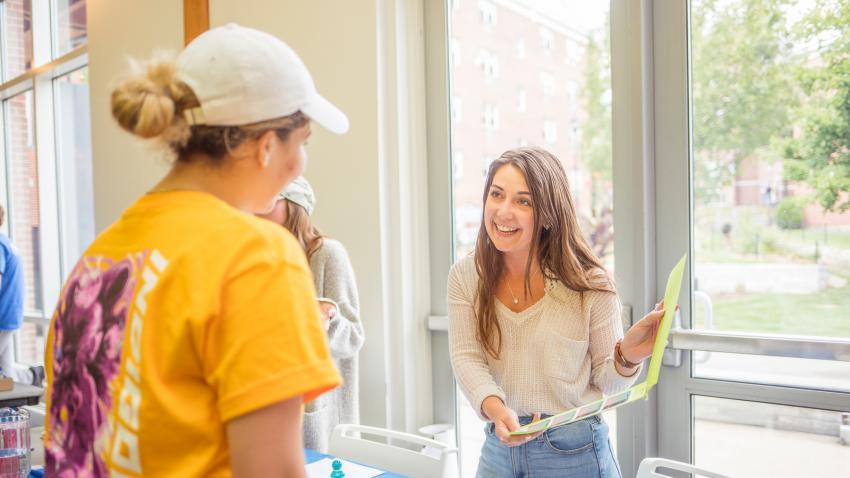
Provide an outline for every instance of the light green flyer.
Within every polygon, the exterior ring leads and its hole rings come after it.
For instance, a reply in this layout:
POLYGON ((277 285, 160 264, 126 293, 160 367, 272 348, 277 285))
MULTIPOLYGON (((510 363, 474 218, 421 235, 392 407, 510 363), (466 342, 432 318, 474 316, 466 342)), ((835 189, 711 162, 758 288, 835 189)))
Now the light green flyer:
POLYGON ((645 381, 630 388, 625 391, 618 393, 524 426, 510 433, 510 435, 522 435, 541 432, 550 428, 570 423, 635 401, 648 395, 652 388, 658 381, 664 350, 667 346, 669 333, 674 318, 686 262, 686 253, 673 268, 668 277, 664 296, 665 312, 660 324, 658 330, 645 381))

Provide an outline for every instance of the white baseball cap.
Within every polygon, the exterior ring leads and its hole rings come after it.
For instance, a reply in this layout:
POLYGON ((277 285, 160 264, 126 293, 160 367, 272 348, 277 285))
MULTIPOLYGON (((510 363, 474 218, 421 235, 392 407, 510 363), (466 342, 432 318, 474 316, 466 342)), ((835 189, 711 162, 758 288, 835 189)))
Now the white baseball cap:
POLYGON ((177 57, 177 76, 192 89, 201 106, 183 112, 189 123, 217 126, 233 126, 250 124, 288 116, 299 111, 333 133, 342 134, 348 130, 349 123, 345 114, 318 93, 306 66, 292 49, 279 39, 267 33, 233 24, 211 29, 194 39, 177 57))
POLYGON ((278 195, 279 198, 288 200, 304 208, 310 217, 315 209, 316 198, 312 188, 308 181, 302 176, 298 176, 287 185, 278 195))

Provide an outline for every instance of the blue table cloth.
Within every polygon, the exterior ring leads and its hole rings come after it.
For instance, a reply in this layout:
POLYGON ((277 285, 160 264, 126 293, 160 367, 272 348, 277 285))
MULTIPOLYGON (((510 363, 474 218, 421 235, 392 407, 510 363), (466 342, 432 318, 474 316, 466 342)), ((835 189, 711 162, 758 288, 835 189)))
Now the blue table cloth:
MULTIPOLYGON (((332 459, 336 457, 328 455, 309 449, 304 448, 305 456, 305 463, 311 463, 320 460, 324 458, 330 458, 332 459)), ((402 475, 390 472, 385 472, 377 476, 381 478, 410 478, 405 475, 402 475)), ((374 468, 377 468, 366 463, 354 462, 356 463, 374 468)), ((342 471, 345 472, 344 466, 342 471)), ((352 459, 347 461, 353 461, 352 459)))
MULTIPOLYGON (((335 458, 310 449, 305 449, 305 462, 310 463, 326 458, 335 458)), ((43 471, 40 467, 37 469, 33 469, 28 476, 31 478, 41 478, 45 475, 43 471)), ((386 472, 378 476, 382 478, 407 478, 407 476, 389 472, 386 472)), ((365 466, 369 466, 368 464, 360 463, 365 466)))

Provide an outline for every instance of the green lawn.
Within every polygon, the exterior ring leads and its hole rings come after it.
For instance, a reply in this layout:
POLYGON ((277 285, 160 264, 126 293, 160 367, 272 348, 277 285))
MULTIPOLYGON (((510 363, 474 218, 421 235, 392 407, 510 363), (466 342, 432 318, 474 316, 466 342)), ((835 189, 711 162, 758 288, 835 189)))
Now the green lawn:
MULTIPOLYGON (((697 236, 703 238, 698 243, 696 254, 700 262, 728 263, 777 262, 814 262, 816 243, 820 254, 819 261, 829 266, 835 259, 834 250, 850 250, 850 231, 847 227, 833 228, 824 233, 823 228, 815 228, 804 230, 784 230, 772 226, 760 229, 759 254, 755 256, 752 246, 753 238, 749 236, 737 236, 735 240, 730 242, 725 240, 720 233, 712 233, 704 231, 697 231, 697 236), (748 248, 744 243, 749 244, 748 248)), ((845 267, 846 260, 837 264, 845 267)))
MULTIPOLYGON (((828 289, 820 293, 807 295, 773 294, 749 294, 737 297, 732 296, 714 298, 714 328, 718 330, 731 331, 761 332, 850 338, 850 286, 839 289, 828 289)), ((697 309, 696 322, 701 325, 703 321, 702 307, 697 309)))
POLYGON ((825 244, 830 247, 844 249, 850 249, 850 230, 845 228, 837 229, 835 228, 827 230, 825 234, 823 228, 815 227, 804 231, 798 230, 777 230, 782 241, 784 241, 813 244, 816 240, 822 246, 825 244))
MULTIPOLYGON (((850 285, 839 289, 829 288, 819 293, 802 295, 780 294, 744 294, 713 297, 714 307, 714 328, 718 330, 749 332, 761 332, 850 338, 850 285)), ((850 279, 850 259, 845 251, 850 250, 850 227, 833 227, 825 231, 817 227, 805 230, 783 230, 773 226, 757 228, 744 224, 733 227, 733 238, 727 240, 719 232, 707 230, 697 231, 697 235, 701 240, 696 243, 695 259, 701 263, 813 263, 815 259, 815 244, 818 243, 818 260, 832 275, 850 279), (758 238, 758 255, 753 253, 753 240, 758 238)), ((703 324, 702 309, 698 307, 695 319, 697 324, 703 324)))

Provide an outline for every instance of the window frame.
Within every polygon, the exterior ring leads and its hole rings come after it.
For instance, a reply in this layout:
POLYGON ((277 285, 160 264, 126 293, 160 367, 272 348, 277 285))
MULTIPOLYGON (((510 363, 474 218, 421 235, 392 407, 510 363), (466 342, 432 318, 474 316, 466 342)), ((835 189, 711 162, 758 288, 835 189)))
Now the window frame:
POLYGON ((734 381, 727 379, 696 377, 693 372, 692 352, 698 350, 713 350, 721 352, 734 352, 754 339, 783 339, 787 345, 776 344, 770 351, 750 352, 757 356, 776 356, 780 352, 799 358, 807 358, 807 353, 826 358, 830 350, 847 350, 850 340, 843 338, 807 338, 766 333, 751 334, 732 332, 719 334, 693 329, 692 321, 694 304, 693 270, 694 212, 693 182, 694 174, 692 100, 690 58, 690 1, 652 10, 650 29, 654 37, 653 90, 665 93, 653 97, 655 140, 653 182, 665 187, 651 187, 654 194, 654 216, 665 220, 651 223, 655 231, 654 284, 663 284, 667 273, 683 251, 689 252, 689 264, 685 273, 685 286, 680 303, 683 334, 671 333, 669 351, 681 354, 680 365, 665 362, 664 372, 665 379, 658 384, 657 395, 658 410, 665 410, 657 419, 658 455, 688 462, 694 460, 695 444, 693 413, 695 397, 709 397, 850 413, 850 393, 819 389, 734 381), (716 338, 713 349, 696 343, 712 336, 716 338))
MULTIPOLYGON (((52 0, 32 0, 33 68, 0 84, 0 105, 10 98, 27 91, 32 91, 34 144, 36 159, 38 165, 39 215, 40 230, 39 235, 40 272, 41 310, 24 309, 24 322, 47 329, 60 292, 63 277, 69 272, 75 260, 64 253, 65 236, 71 226, 63 222, 60 181, 62 170, 61 158, 57 154, 57 130, 55 82, 58 78, 88 66, 87 42, 58 57, 53 57, 56 36, 55 27, 56 2, 52 0)), ((0 118, 0 195, 9 213, 2 229, 4 233, 10 233, 9 218, 14 212, 9 171, 10 156, 7 148, 8 122, 4 111, 0 118)), ((21 346, 17 332, 15 338, 15 359, 20 362, 21 346)), ((5 36, 5 23, 0 21, 0 37, 5 36)), ((5 8, 0 4, 0 20, 5 18, 5 8)))

